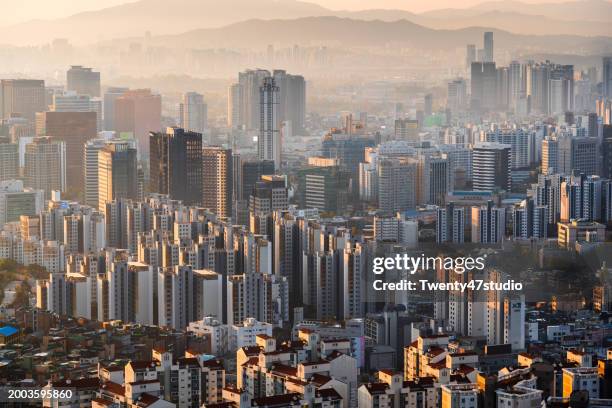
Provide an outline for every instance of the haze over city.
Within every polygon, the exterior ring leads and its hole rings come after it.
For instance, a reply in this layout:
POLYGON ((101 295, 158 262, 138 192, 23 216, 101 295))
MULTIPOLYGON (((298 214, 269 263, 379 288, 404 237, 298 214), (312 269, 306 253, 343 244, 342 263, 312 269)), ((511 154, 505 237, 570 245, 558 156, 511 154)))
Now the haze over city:
POLYGON ((24 0, 0 5, 0 405, 69 408, 602 408, 612 406, 612 1, 602 0, 449 1, 265 0, 24 0))

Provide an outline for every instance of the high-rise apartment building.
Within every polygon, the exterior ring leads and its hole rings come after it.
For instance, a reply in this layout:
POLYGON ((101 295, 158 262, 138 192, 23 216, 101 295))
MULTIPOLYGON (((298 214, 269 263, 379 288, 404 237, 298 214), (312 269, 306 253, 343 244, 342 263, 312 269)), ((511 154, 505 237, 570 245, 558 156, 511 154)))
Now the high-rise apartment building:
POLYGON ((456 206, 452 201, 444 207, 437 208, 436 229, 437 232, 436 237, 436 243, 463 243, 465 240, 465 208, 456 206))
POLYGON ((19 153, 18 144, 10 142, 9 138, 7 137, 0 136, 0 181, 17 179, 19 176, 19 153))
POLYGON ((485 32, 484 35, 484 55, 483 62, 493 62, 494 60, 494 47, 493 32, 485 32))
POLYGON ((95 112, 43 112, 36 115, 36 134, 39 136, 49 136, 56 140, 64 141, 66 148, 66 163, 67 185, 70 191, 81 191, 82 187, 83 175, 84 143, 88 140, 95 138, 97 135, 97 117, 95 112))
POLYGON ((43 190, 47 199, 51 197, 52 191, 58 191, 63 192, 66 188, 66 150, 65 143, 50 137, 35 137, 32 142, 26 145, 25 154, 25 161, 24 176, 25 186, 31 188, 39 190, 43 190))
POLYGON ((535 131, 521 128, 498 128, 486 132, 485 137, 485 142, 494 142, 511 146, 511 167, 515 169, 529 167, 536 158, 536 138, 535 131))
POLYGON ((472 227, 471 234, 471 241, 479 243, 492 244, 501 242, 505 234, 505 208, 496 208, 490 200, 486 205, 479 207, 472 207, 471 212, 471 223, 472 227))
POLYGON ((68 70, 66 75, 67 81, 67 90, 76 92, 77 94, 84 95, 88 95, 91 97, 101 97, 100 84, 100 72, 93 71, 93 69, 84 67, 79 65, 74 65, 68 70))
POLYGON ((207 104, 205 103, 203 95, 196 92, 188 92, 182 95, 182 101, 179 106, 179 115, 180 125, 183 129, 203 134, 208 125, 208 111, 207 104))
POLYGON ((138 176, 137 153, 135 148, 131 147, 128 142, 120 141, 108 142, 103 148, 98 151, 98 210, 103 211, 106 207, 106 203, 115 200, 126 199, 130 199, 134 200, 138 199, 138 176))
POLYGON ((281 163, 282 142, 281 137, 279 115, 279 108, 280 89, 277 85, 273 77, 265 77, 260 90, 260 119, 258 143, 257 148, 259 160, 272 160, 275 164, 275 170, 280 169, 281 163))
POLYGON ((289 122, 294 133, 299 133, 304 130, 306 109, 306 92, 305 81, 302 76, 288 74, 283 70, 275 70, 271 73, 266 70, 259 69, 255 70, 249 70, 239 73, 238 83, 232 84, 228 89, 228 125, 234 128, 245 128, 249 130, 256 130, 260 128, 260 106, 262 102, 260 92, 266 78, 273 78, 276 85, 279 89, 277 119, 278 123, 289 122))
POLYGON ((8 119, 14 114, 19 114, 28 120, 33 124, 36 112, 42 112, 46 110, 45 97, 45 85, 43 80, 15 79, 4 79, 0 81, 0 119, 8 119))
POLYGON ((411 158, 403 158, 383 158, 378 161, 377 175, 378 181, 378 208, 383 211, 390 213, 403 212, 417 208, 418 161, 411 158))
POLYGON ((472 172, 473 182, 473 189, 481 191, 492 191, 498 189, 507 191, 511 191, 511 146, 509 145, 492 142, 481 142, 476 144, 473 150, 472 172))
POLYGON ((602 70, 603 96, 606 98, 612 99, 612 56, 603 57, 602 64, 603 65, 602 70))
POLYGON ((232 216, 233 186, 233 174, 232 153, 231 149, 226 149, 219 147, 204 147, 202 151, 202 206, 211 210, 221 218, 228 218, 232 216))
POLYGON ((145 159, 149 157, 149 132, 159 132, 161 129, 161 96, 152 93, 150 89, 140 89, 138 90, 129 90, 117 97, 114 101, 115 108, 114 113, 114 130, 119 133, 127 132, 132 134, 138 143, 137 148, 140 158, 145 159))
POLYGON ((194 205, 202 202, 202 138, 200 133, 186 131, 177 127, 168 127, 165 132, 150 132, 150 151, 149 161, 150 177, 150 191, 169 195, 173 199, 182 200, 185 205, 194 205))

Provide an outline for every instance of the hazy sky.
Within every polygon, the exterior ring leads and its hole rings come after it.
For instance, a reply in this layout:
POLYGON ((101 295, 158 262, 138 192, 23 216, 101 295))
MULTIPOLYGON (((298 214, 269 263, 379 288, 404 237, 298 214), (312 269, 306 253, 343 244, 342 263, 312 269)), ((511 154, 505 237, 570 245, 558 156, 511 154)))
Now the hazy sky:
MULTIPOLYGON (((0 0, 0 3, 4 3, 0 13, 0 25, 7 25, 34 19, 50 19, 67 16, 79 12, 104 8, 123 3, 132 2, 136 0, 0 0)), ((456 8, 469 7, 487 0, 304 0, 333 9, 342 9, 359 10, 373 8, 392 8, 403 9, 415 12, 420 12, 434 9, 451 7, 456 8)), ((564 0, 521 0, 528 3, 540 3, 564 0)), ((169 1, 169 7, 173 3, 169 1)))

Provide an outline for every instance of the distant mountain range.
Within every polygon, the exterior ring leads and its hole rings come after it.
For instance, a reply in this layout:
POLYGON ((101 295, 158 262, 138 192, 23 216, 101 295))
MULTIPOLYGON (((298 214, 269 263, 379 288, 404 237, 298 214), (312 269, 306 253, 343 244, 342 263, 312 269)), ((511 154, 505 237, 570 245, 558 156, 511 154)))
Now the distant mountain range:
POLYGON ((446 9, 417 14, 401 10, 334 11, 309 2, 293 0, 141 0, 134 2, 95 11, 81 13, 65 18, 53 20, 37 20, 0 28, 0 43, 21 45, 47 43, 54 38, 67 38, 75 44, 93 43, 117 38, 140 37, 149 31, 153 36, 178 34, 192 30, 218 28, 249 20, 290 20, 312 17, 334 16, 355 20, 392 22, 403 20, 430 28, 443 29, 459 29, 471 27, 491 27, 520 34, 557 35, 561 34, 591 36, 612 36, 612 2, 605 0, 581 0, 557 3, 527 4, 510 0, 486 2, 467 9, 446 9))
MULTIPOLYGON (((464 46, 468 43, 481 44, 484 27, 474 27, 451 30, 432 29, 404 20, 389 22, 379 20, 369 21, 335 17, 308 17, 292 20, 251 20, 234 24, 219 28, 193 30, 181 34, 153 37, 149 40, 152 44, 171 47, 205 48, 216 47, 256 47, 261 48, 267 44, 290 45, 295 44, 365 46, 401 45, 418 49, 428 49, 449 50, 464 46)), ((590 53, 597 54, 612 52, 612 40, 608 37, 586 37, 566 35, 548 35, 536 36, 516 34, 501 30, 493 29, 496 46, 503 48, 522 48, 526 50, 545 50, 549 52, 571 53, 577 49, 586 54, 590 53)))

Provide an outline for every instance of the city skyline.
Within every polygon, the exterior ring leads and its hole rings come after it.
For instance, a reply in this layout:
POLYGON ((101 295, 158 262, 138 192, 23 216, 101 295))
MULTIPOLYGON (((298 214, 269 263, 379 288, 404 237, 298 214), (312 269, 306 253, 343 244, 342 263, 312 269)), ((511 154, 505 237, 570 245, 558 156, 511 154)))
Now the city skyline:
POLYGON ((535 408, 598 408, 612 405, 612 35, 612 3, 598 0, 540 4, 505 2, 423 13, 377 10, 330 12, 315 4, 290 1, 143 0, 66 18, 34 20, 0 32, 8 45, 0 45, 0 320, 0 403, 55 408, 535 408))

